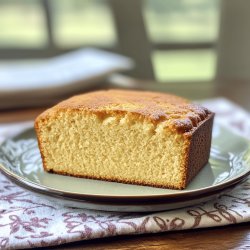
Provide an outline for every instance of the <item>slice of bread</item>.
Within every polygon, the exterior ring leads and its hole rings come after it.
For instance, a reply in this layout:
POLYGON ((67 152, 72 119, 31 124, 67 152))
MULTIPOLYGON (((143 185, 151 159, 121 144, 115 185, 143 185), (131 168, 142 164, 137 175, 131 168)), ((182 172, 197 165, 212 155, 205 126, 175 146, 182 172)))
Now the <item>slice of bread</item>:
POLYGON ((191 103, 185 99, 168 94, 148 92, 112 90, 89 93, 72 97, 47 110, 36 119, 35 126, 44 168, 47 171, 67 175, 111 181, 176 189, 184 189, 192 179, 208 161, 210 151, 213 120, 214 114, 201 106, 191 103))

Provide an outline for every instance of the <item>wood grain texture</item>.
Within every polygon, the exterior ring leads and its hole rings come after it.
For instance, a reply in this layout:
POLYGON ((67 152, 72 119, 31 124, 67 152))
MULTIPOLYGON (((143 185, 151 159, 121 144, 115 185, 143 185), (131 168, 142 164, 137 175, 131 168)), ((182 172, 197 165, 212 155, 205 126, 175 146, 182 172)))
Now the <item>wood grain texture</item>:
POLYGON ((218 249, 222 250, 233 249, 250 249, 250 223, 245 223, 232 226, 227 226, 219 228, 200 229, 175 232, 169 232, 157 234, 130 236, 119 236, 110 238, 90 240, 67 244, 57 247, 51 247, 51 249, 59 249, 63 250, 70 249, 78 250, 83 249, 90 249, 101 250, 108 249, 112 250, 117 249, 125 250, 130 249, 151 249, 149 250, 158 249, 174 250, 193 249, 199 249, 203 250, 212 249, 218 249))
POLYGON ((0 111, 0 123, 5 123, 18 122, 30 120, 34 120, 39 114, 43 112, 46 108, 42 107, 44 108, 35 108, 19 109, 15 110, 15 109, 0 111))

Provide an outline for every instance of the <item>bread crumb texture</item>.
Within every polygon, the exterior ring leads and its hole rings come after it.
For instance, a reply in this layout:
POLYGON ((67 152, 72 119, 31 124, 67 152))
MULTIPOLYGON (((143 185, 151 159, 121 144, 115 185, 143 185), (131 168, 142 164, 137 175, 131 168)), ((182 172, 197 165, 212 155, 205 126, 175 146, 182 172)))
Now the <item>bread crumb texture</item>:
POLYGON ((44 169, 51 172, 81 177, 160 187, 183 189, 197 173, 203 165, 207 162, 211 143, 211 134, 213 113, 202 107, 191 103, 185 99, 168 94, 134 91, 109 90, 94 92, 76 96, 62 102, 40 115, 36 120, 35 125, 40 149, 43 161, 44 169), (194 150, 196 136, 198 141, 195 158, 189 154, 194 150))

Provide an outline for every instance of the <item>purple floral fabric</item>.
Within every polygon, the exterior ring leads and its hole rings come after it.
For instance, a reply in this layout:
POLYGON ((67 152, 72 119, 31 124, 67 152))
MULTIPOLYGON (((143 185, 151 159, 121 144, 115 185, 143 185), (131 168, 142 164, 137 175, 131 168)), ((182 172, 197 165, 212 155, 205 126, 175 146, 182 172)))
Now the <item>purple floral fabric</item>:
MULTIPOLYGON (((162 212, 157 212, 145 214, 133 213, 102 212, 83 209, 65 207, 61 205, 50 202, 18 186, 13 183, 0 173, 0 249, 29 248, 44 246, 51 246, 80 240, 107 237, 116 235, 133 234, 154 233, 167 231, 219 226, 250 221, 250 178, 249 178, 226 193, 220 195, 217 199, 191 207, 162 212)), ((214 99, 204 102, 204 105, 217 112, 217 122, 225 125, 231 128, 236 132, 240 133, 250 138, 250 115, 239 107, 224 99, 214 99)), ((21 129, 30 125, 29 121, 28 123, 11 124, 0 125, 0 141, 9 136, 19 132, 21 129)))

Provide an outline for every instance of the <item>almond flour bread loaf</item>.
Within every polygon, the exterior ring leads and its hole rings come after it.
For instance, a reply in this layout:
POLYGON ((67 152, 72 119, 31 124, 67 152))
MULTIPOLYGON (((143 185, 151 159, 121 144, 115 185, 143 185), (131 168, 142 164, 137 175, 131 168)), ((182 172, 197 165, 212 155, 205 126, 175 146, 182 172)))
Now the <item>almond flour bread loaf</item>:
POLYGON ((209 157, 211 142, 211 134, 214 114, 206 109, 185 99, 168 94, 148 92, 113 90, 99 91, 75 96, 47 110, 36 118, 35 125, 39 146, 45 170, 53 173, 111 181, 167 188, 184 189, 192 179, 207 162, 209 157))

